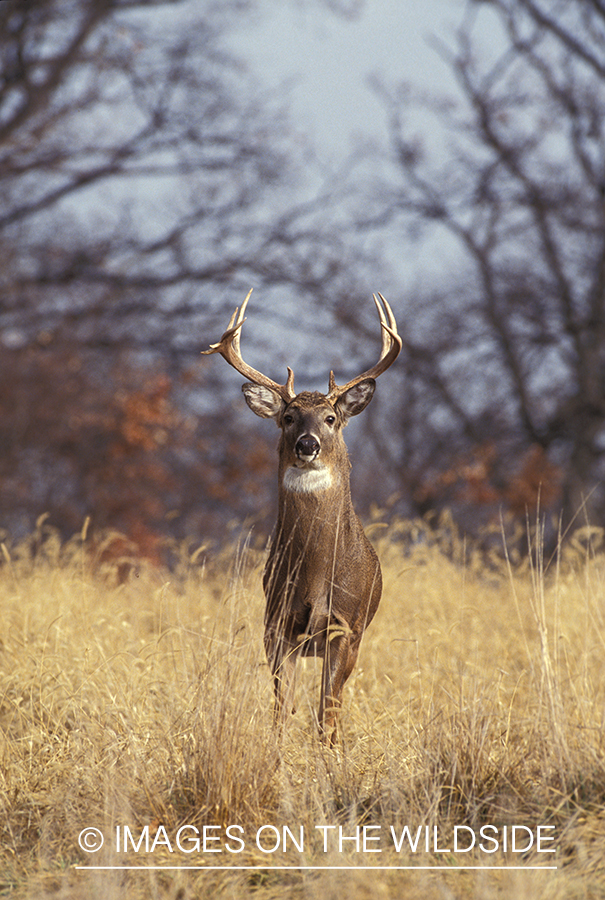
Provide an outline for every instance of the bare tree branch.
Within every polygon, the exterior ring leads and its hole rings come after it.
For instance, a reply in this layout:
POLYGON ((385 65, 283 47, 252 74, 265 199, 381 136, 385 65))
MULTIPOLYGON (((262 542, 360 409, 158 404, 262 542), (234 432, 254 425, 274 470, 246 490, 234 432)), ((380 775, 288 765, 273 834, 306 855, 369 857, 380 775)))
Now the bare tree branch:
POLYGON ((372 220, 359 218, 364 229, 388 220, 391 231, 399 220, 410 234, 440 233, 454 239, 467 263, 451 281, 448 292, 434 290, 422 313, 411 317, 412 331, 404 348, 416 377, 426 388, 426 405, 418 404, 414 412, 426 422, 433 401, 443 410, 440 427, 432 433, 401 410, 402 445, 433 472, 440 468, 451 485, 452 447, 465 447, 470 454, 493 442, 498 448, 485 471, 491 488, 485 495, 515 506, 509 484, 518 483, 520 463, 536 445, 546 454, 545 472, 559 471, 559 503, 570 521, 587 494, 595 517, 605 517, 605 239, 604 168, 601 148, 605 145, 605 15, 601 4, 544 4, 536 0, 493 0, 487 6, 498 15, 509 43, 493 58, 485 60, 474 31, 486 5, 470 4, 452 50, 439 49, 456 74, 461 96, 458 104, 435 102, 432 107, 439 132, 447 135, 447 161, 434 159, 405 125, 409 92, 381 89, 389 121, 393 178, 381 183, 382 209, 373 197, 372 220), (425 326, 429 311, 433 321, 442 322, 439 336, 425 326), (412 359, 433 360, 432 368, 412 365, 412 359), (434 371, 443 373, 445 385, 436 385, 434 371), (416 445, 410 450, 410 432, 416 435, 416 445))

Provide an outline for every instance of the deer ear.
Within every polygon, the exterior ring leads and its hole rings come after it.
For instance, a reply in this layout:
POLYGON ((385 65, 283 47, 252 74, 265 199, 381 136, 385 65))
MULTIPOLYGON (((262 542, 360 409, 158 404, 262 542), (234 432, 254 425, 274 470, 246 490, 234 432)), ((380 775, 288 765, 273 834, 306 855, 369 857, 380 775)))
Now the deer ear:
POLYGON ((252 411, 257 415, 264 418, 277 418, 285 404, 279 394, 271 389, 265 386, 253 383, 246 383, 242 387, 246 402, 252 411))
POLYGON ((350 388, 338 398, 336 405, 341 411, 346 418, 359 414, 364 410, 371 400, 373 396, 376 384, 374 378, 368 378, 356 384, 350 388))

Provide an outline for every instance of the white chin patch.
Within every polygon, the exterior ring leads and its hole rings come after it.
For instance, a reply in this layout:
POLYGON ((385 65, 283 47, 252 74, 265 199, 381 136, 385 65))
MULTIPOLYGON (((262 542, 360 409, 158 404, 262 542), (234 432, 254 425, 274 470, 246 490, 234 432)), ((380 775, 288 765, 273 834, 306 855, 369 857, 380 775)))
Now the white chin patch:
POLYGON ((283 485, 286 490, 307 493, 314 493, 328 489, 332 484, 332 476, 328 468, 311 469, 290 467, 285 472, 283 479, 283 485))
POLYGON ((297 457, 301 462, 306 463, 313 461, 316 457, 318 453, 313 453, 308 455, 300 453, 297 453, 297 457))

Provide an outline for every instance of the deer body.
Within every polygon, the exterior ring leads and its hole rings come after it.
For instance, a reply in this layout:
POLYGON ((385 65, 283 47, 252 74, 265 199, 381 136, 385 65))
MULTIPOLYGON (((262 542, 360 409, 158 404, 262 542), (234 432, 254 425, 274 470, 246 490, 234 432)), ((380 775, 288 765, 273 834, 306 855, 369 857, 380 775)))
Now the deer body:
POLYGON ((248 405, 258 416, 274 419, 281 430, 278 473, 278 516, 263 577, 266 600, 264 645, 274 680, 276 718, 282 722, 292 708, 293 676, 297 656, 318 655, 323 658, 322 681, 318 719, 321 734, 329 743, 333 743, 343 687, 355 664, 364 631, 376 612, 381 596, 382 582, 379 561, 352 506, 349 479, 350 465, 342 430, 350 417, 363 411, 373 397, 376 377, 397 357, 401 344, 392 312, 385 300, 386 317, 375 297, 383 331, 383 351, 377 365, 341 388, 336 385, 331 372, 329 393, 309 392, 294 393, 291 369, 286 385, 278 385, 244 363, 239 352, 239 334, 248 297, 240 313, 236 312, 220 342, 207 352, 221 352, 230 363, 252 381, 242 387, 248 405))
POLYGON ((281 411, 282 435, 279 446, 278 495, 278 516, 263 579, 267 603, 265 617, 265 649, 275 679, 276 713, 283 718, 292 706, 291 695, 296 655, 321 655, 324 660, 319 718, 321 730, 331 741, 343 687, 355 664, 362 635, 378 607, 382 583, 378 559, 352 506, 349 482, 349 460, 342 434, 344 414, 326 402, 325 395, 302 393, 281 411), (312 461, 302 461, 295 448, 308 449, 314 440, 317 451, 312 461), (335 419, 334 424, 326 424, 325 419, 335 419), (292 417, 292 423, 284 422, 285 417, 292 417))

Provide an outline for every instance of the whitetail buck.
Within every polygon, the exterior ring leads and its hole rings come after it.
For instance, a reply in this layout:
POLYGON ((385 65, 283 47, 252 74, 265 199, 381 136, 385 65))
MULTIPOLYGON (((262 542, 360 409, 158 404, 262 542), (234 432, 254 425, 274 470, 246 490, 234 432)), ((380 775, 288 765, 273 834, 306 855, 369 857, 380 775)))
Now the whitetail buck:
POLYGON ((372 619, 381 600, 382 578, 378 559, 351 504, 349 477, 350 464, 342 430, 349 418, 362 412, 373 397, 376 379, 394 362, 402 347, 392 310, 382 295, 374 296, 380 320, 383 347, 377 364, 342 386, 338 386, 331 371, 328 393, 293 391, 294 375, 289 366, 287 382, 281 386, 245 363, 240 352, 240 335, 250 291, 238 313, 237 307, 221 340, 203 353, 218 353, 250 382, 243 385, 246 402, 257 415, 275 420, 282 433, 279 445, 279 509, 263 580, 266 601, 264 645, 274 680, 276 717, 282 722, 292 706, 293 676, 297 655, 323 655, 319 726, 323 739, 333 744, 343 687, 355 664, 364 630, 372 619))

